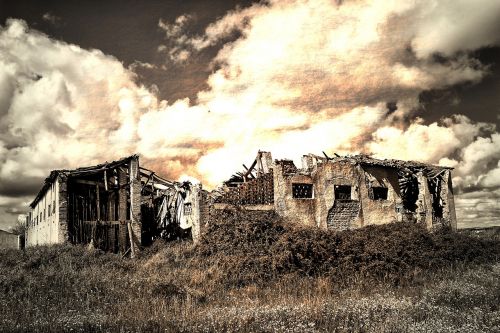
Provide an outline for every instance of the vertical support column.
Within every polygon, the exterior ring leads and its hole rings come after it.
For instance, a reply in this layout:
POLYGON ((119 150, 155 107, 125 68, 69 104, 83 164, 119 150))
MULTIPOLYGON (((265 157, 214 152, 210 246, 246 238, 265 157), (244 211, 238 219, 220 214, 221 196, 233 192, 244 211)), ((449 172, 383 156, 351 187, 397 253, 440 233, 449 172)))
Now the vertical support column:
POLYGON ((261 155, 260 160, 261 158, 262 168, 264 173, 268 173, 273 167, 273 163, 272 154, 269 152, 260 152, 261 155))
POLYGON ((191 189, 192 193, 192 202, 191 200, 192 208, 192 230, 191 228, 192 233, 192 237, 194 244, 198 243, 201 235, 202 211, 202 205, 204 204, 202 195, 201 184, 192 185, 191 189))
POLYGON ((132 257, 134 257, 137 251, 139 251, 141 243, 142 228, 141 215, 141 188, 139 170, 139 160, 137 156, 135 156, 130 159, 129 166, 130 199, 130 219, 131 223, 130 226, 129 235, 131 243, 131 249, 132 257))
POLYGON ((99 221, 101 220, 100 209, 100 192, 99 185, 96 184, 96 215, 97 221, 99 221))
POLYGON ((457 223, 455 207, 453 189, 452 185, 451 172, 450 170, 446 170, 442 176, 443 182, 441 187, 441 191, 440 195, 442 200, 444 204, 443 209, 443 217, 449 224, 449 225, 453 231, 457 231, 457 223))
POLYGON ((425 225, 428 230, 432 230, 432 205, 430 192, 428 186, 427 178, 423 175, 422 171, 417 174, 418 185, 419 195, 418 193, 417 208, 416 210, 417 214, 417 222, 425 225))
MULTIPOLYGON (((115 208, 116 196, 114 192, 107 192, 108 194, 108 203, 106 220, 109 221, 116 221, 117 219, 115 211, 115 208)), ((117 226, 115 225, 110 225, 107 230, 108 234, 108 243, 109 249, 113 252, 117 251, 116 250, 115 246, 116 242, 115 231, 117 226)))
POLYGON ((303 155, 302 158, 302 169, 309 171, 310 170, 313 168, 313 157, 310 155, 303 155))
POLYGON ((68 200, 67 179, 67 175, 59 174, 57 178, 59 190, 58 196, 59 200, 58 205, 58 213, 59 217, 58 226, 58 243, 67 243, 69 239, 68 226, 68 200))
POLYGON ((127 219, 127 189, 126 187, 128 182, 127 177, 126 170, 119 166, 118 171, 118 183, 119 187, 118 194, 118 219, 120 223, 119 226, 119 233, 118 246, 121 253, 125 253, 128 248, 127 235, 128 233, 126 221, 127 219))

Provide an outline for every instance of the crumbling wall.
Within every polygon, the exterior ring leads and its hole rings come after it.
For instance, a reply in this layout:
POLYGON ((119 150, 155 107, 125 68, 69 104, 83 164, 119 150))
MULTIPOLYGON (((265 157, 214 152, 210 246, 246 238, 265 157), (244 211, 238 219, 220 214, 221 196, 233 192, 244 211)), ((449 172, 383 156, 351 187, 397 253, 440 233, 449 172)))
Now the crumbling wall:
POLYGON ((362 166, 361 169, 363 180, 360 185, 360 198, 362 206, 363 225, 380 224, 385 224, 402 220, 402 200, 400 194, 397 169, 393 168, 374 166, 362 166), (387 194, 386 198, 374 197, 374 189, 386 189, 387 194))
POLYGON ((427 229, 432 230, 433 221, 432 216, 432 205, 431 196, 428 185, 427 177, 421 172, 417 172, 418 187, 418 191, 419 190, 417 203, 416 216, 417 223, 425 225, 427 229))
POLYGON ((347 201, 335 200, 333 205, 328 212, 327 219, 327 227, 337 230, 348 230, 354 227, 354 222, 358 219, 360 211, 361 206, 359 201, 351 200, 347 201))
POLYGON ((455 206, 453 188, 452 183, 451 172, 450 170, 446 170, 442 177, 444 182, 442 188, 441 197, 445 200, 445 204, 443 213, 443 217, 448 221, 449 226, 453 231, 457 231, 457 220, 455 206))
POLYGON ((130 182, 129 196, 130 214, 129 237, 131 237, 131 251, 133 257, 135 252, 139 250, 142 243, 142 231, 141 208, 141 183, 139 171, 139 160, 137 156, 131 158, 129 164, 129 184, 130 182))
POLYGON ((56 211, 57 213, 54 218, 58 225, 58 238, 57 243, 64 243, 68 242, 69 238, 68 231, 68 200, 67 181, 67 177, 64 175, 59 175, 57 179, 56 186, 56 204, 56 211))
POLYGON ((274 208, 278 215, 291 219, 296 220, 300 223, 307 225, 314 226, 316 225, 315 213, 316 209, 316 200, 317 194, 316 189, 313 188, 312 198, 293 198, 293 184, 314 184, 312 177, 308 174, 300 174, 292 161, 286 160, 282 160, 280 161, 276 161, 274 168, 274 196, 275 194, 274 208))
POLYGON ((212 198, 209 197, 208 192, 202 189, 200 184, 194 191, 195 193, 195 199, 197 202, 197 206, 196 210, 198 211, 197 218, 193 219, 192 232, 192 238, 195 243, 199 241, 201 236, 205 231, 206 226, 210 219, 210 207, 212 206, 213 202, 212 198))
POLYGON ((354 164, 343 162, 333 162, 325 161, 316 165, 312 172, 312 175, 317 193, 316 212, 316 224, 320 227, 341 230, 356 228, 362 225, 362 218, 361 205, 359 199, 360 171, 354 164), (336 194, 336 190, 342 187, 349 189, 345 196, 340 197, 340 193, 336 194))
POLYGON ((220 203, 242 205, 266 205, 273 204, 274 200, 273 172, 271 169, 269 172, 255 179, 250 180, 236 187, 228 188, 226 192, 216 199, 214 203, 220 203))

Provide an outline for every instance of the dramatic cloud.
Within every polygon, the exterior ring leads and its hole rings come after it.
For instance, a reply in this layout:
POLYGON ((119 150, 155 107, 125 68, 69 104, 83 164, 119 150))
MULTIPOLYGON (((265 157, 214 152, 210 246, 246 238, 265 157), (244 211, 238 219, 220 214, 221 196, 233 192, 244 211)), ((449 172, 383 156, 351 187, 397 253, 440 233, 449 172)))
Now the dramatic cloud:
POLYGON ((30 184, 39 184, 50 169, 86 165, 135 152, 142 154, 144 163, 171 178, 194 176, 210 187, 227 178, 255 155, 258 149, 269 150, 277 157, 297 158, 308 152, 366 153, 380 157, 408 159, 455 166, 454 179, 458 191, 457 207, 462 223, 481 220, 484 224, 491 223, 499 187, 500 136, 492 124, 479 123, 459 115, 428 124, 425 112, 418 102, 421 91, 444 88, 461 83, 477 83, 488 74, 488 68, 472 57, 471 50, 499 44, 500 4, 494 1, 348 1, 337 4, 329 0, 271 1, 232 11, 207 27, 203 35, 194 36, 189 33, 189 23, 195 19, 186 13, 172 23, 160 21, 158 27, 164 31, 166 42, 157 49, 176 64, 209 47, 221 48, 211 64, 213 71, 207 82, 208 88, 198 93, 196 100, 158 101, 154 88, 146 88, 135 83, 134 67, 150 65, 138 61, 128 69, 112 56, 53 40, 27 27, 23 21, 10 20, 0 33, 0 207, 18 207, 34 192, 30 184))
POLYGON ((130 152, 130 143, 134 141, 138 112, 150 104, 151 93, 133 83, 133 73, 125 69, 119 61, 96 50, 84 50, 77 46, 55 41, 40 33, 28 29, 25 22, 18 20, 9 20, 4 28, 0 28, 0 207, 26 205, 26 196, 33 196, 50 169, 74 167, 115 157, 130 152))

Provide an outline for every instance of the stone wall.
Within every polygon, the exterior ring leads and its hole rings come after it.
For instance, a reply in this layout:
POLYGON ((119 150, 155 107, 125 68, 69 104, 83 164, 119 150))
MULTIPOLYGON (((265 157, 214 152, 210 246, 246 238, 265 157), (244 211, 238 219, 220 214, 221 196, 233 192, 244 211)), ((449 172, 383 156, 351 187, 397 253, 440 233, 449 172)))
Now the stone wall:
POLYGON ((393 168, 371 166, 365 167, 346 161, 322 161, 313 164, 306 157, 304 161, 304 168, 299 170, 289 161, 277 161, 274 169, 275 209, 279 215, 294 219, 303 224, 308 225, 341 230, 361 227, 370 224, 380 224, 394 222, 402 219, 401 213, 396 209, 402 205, 400 200, 397 170, 393 168), (311 184, 313 188, 313 194, 311 198, 298 198, 293 195, 294 184, 311 184), (374 197, 371 188, 381 187, 387 195, 384 199, 374 197))
POLYGON ((59 227, 58 234, 58 243, 65 243, 69 241, 68 224, 68 198, 67 181, 67 177, 63 175, 59 175, 58 180, 58 196, 59 202, 58 217, 58 223, 59 227))
POLYGON ((130 222, 130 226, 129 237, 132 237, 131 244, 131 250, 133 256, 136 251, 140 250, 142 243, 142 232, 141 207, 141 184, 139 172, 139 161, 138 157, 134 157, 130 159, 129 166, 129 187, 130 222))
POLYGON ((334 204, 328 213, 327 220, 327 224, 328 228, 332 228, 336 230, 347 230, 353 228, 353 224, 359 216, 360 208, 360 201, 348 200, 344 201, 340 200, 335 200, 334 204))
POLYGON ((384 224, 398 221, 402 221, 402 201, 400 193, 397 170, 398 169, 378 166, 364 166, 360 169, 363 178, 360 187, 360 200, 362 203, 362 209, 363 225, 384 224), (375 200, 371 191, 376 187, 387 188, 387 198, 375 200))

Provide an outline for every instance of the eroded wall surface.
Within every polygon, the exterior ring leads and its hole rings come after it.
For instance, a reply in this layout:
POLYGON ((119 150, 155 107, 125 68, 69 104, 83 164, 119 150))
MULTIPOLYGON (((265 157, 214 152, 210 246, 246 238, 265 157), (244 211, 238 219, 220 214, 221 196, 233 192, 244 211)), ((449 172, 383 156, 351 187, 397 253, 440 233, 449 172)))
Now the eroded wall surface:
POLYGON ((276 161, 274 174, 275 210, 279 215, 296 220, 301 224, 341 230, 356 228, 371 224, 381 224, 393 222, 401 219, 397 212, 401 205, 399 192, 397 170, 389 168, 377 167, 364 167, 344 161, 332 163, 328 162, 313 165, 308 159, 304 159, 304 168, 298 169, 289 161, 276 161), (293 188, 299 184, 312 184, 312 196, 308 198, 300 198, 294 197, 293 188), (384 198, 374 197, 373 188, 383 189, 384 198))
POLYGON ((360 183, 360 199, 362 203, 362 207, 363 225, 380 224, 384 224, 399 221, 401 221, 402 203, 399 187, 397 169, 373 166, 363 166, 361 168, 364 178, 360 183), (387 189, 387 198, 375 198, 374 190, 378 188, 387 189))

